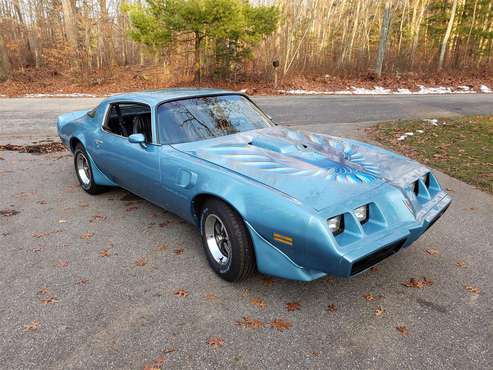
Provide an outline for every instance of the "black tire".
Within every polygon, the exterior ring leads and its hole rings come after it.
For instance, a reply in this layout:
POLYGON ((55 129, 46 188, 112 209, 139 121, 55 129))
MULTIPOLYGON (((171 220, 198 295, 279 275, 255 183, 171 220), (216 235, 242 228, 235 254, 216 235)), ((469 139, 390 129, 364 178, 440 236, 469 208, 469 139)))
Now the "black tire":
POLYGON ((74 166, 77 178, 82 189, 88 193, 92 195, 100 194, 108 189, 106 187, 97 185, 94 181, 93 171, 91 165, 91 161, 90 163, 89 157, 84 147, 80 143, 76 145, 74 152, 74 166), (85 159, 88 169, 88 175, 84 181, 79 173, 78 167, 78 163, 79 157, 83 157, 85 159))
POLYGON ((254 272, 256 267, 254 250, 250 236, 245 224, 239 214, 227 204, 217 199, 211 199, 206 201, 201 210, 200 223, 202 242, 208 261, 212 269, 223 279, 230 282, 235 282, 244 280, 251 276, 254 272), (208 237, 206 233, 206 223, 209 219, 217 221, 217 217, 226 230, 228 238, 228 262, 224 264, 220 264, 214 257, 208 243, 208 237))

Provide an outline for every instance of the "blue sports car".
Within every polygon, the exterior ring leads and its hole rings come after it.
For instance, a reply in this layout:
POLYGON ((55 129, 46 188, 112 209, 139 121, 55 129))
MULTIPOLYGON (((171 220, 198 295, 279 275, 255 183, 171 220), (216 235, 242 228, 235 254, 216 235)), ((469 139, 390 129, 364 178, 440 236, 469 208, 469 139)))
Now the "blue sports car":
POLYGON ((451 199, 428 168, 395 153, 358 141, 290 129, 277 125, 244 94, 230 91, 207 89, 170 89, 110 96, 93 109, 66 114, 58 118, 57 126, 60 139, 74 154, 75 171, 81 186, 87 193, 96 194, 116 185, 178 215, 199 227, 205 252, 211 268, 226 281, 239 281, 251 275, 256 269, 263 273, 290 279, 309 281, 326 275, 351 276, 360 273, 411 244, 439 218, 451 203, 451 199))

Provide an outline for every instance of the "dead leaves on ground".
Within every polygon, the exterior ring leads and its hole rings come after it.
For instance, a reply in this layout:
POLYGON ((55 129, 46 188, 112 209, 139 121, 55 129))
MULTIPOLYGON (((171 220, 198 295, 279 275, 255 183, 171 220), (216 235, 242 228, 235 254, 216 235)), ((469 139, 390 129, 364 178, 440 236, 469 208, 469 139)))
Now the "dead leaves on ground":
POLYGON ((25 332, 29 332, 38 330, 40 326, 40 322, 38 320, 34 320, 29 324, 23 325, 23 331, 25 332))
POLYGON ((244 316, 241 320, 237 321, 237 324, 242 327, 245 328, 257 329, 264 328, 265 324, 261 321, 257 319, 254 319, 250 317, 246 316, 244 316))
POLYGON ((298 302, 290 302, 286 304, 286 307, 288 311, 293 312, 291 311, 296 311, 300 310, 301 306, 302 305, 298 302))
POLYGON ((149 364, 145 364, 143 370, 161 370, 162 366, 163 366, 166 360, 165 356, 162 354, 161 354, 150 363, 149 364))
POLYGON ((0 210, 0 215, 4 216, 5 217, 10 217, 20 213, 20 212, 14 209, 2 209, 4 210, 0 210))
POLYGON ((32 233, 32 236, 35 238, 41 238, 54 234, 63 232, 63 230, 56 230, 47 232, 32 233))
POLYGON ((267 305, 263 299, 259 297, 254 297, 256 298, 252 298, 250 301, 251 304, 256 306, 257 308, 262 310, 266 308, 267 306, 267 305))
POLYGON ((409 334, 409 329, 405 326, 396 326, 396 330, 400 332, 399 333, 403 336, 408 336, 409 334))
POLYGON ((108 217, 103 215, 97 214, 95 215, 93 215, 89 221, 90 223, 101 222, 105 221, 107 218, 108 217))
POLYGON ((92 238, 95 234, 92 232, 88 232, 81 234, 80 238, 86 240, 88 240, 92 238))
POLYGON ((425 277, 424 276, 422 280, 411 278, 409 281, 403 282, 400 284, 406 287, 412 288, 416 288, 420 289, 425 287, 426 286, 430 286, 434 283, 433 282, 425 277))
POLYGON ((381 306, 378 306, 375 310, 374 312, 376 317, 382 317, 384 315, 385 311, 381 306))
POLYGON ((108 249, 103 249, 99 251, 99 256, 102 257, 107 257, 111 256, 111 255, 108 249))
POLYGON ((65 268, 69 266, 70 262, 66 260, 60 260, 56 262, 55 266, 61 268, 65 268))
POLYGON ((283 331, 289 329, 292 325, 292 323, 291 322, 280 319, 276 319, 269 323, 269 325, 270 327, 279 331, 283 331))
POLYGON ((425 252, 430 255, 433 256, 439 256, 440 254, 441 253, 437 250, 432 248, 427 248, 429 249, 425 249, 425 252))
POLYGON ((178 255, 183 255, 184 251, 184 249, 175 249, 175 254, 178 255))
POLYGON ((328 304, 327 309, 328 312, 336 312, 337 310, 337 309, 336 305, 332 303, 333 304, 328 304))
POLYGON ((224 339, 223 339, 219 337, 210 337, 207 342, 209 346, 216 348, 219 347, 221 347, 225 344, 224 339))
POLYGON ((135 261, 135 265, 138 267, 142 267, 146 265, 147 262, 146 261, 144 257, 142 257, 140 258, 135 261))
POLYGON ((461 260, 457 261, 455 265, 460 268, 465 268, 466 264, 465 261, 461 260))
POLYGON ((481 289, 478 287, 471 286, 467 285, 465 285, 464 288, 469 292, 475 294, 480 294, 481 289))
POLYGON ((190 293, 186 290, 184 289, 180 289, 175 292, 176 297, 177 296, 183 298, 187 297, 189 294, 190 293))

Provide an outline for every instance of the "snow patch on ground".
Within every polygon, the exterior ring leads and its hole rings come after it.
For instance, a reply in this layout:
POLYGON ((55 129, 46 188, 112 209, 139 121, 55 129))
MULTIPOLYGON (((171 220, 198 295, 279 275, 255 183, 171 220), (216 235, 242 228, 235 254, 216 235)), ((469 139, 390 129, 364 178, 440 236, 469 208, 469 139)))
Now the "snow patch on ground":
POLYGON ((350 89, 338 91, 321 91, 297 89, 283 90, 277 90, 281 93, 292 95, 416 95, 439 94, 474 94, 479 92, 484 93, 493 93, 493 92, 487 85, 481 85, 480 90, 476 91, 469 86, 463 85, 456 87, 427 87, 423 85, 418 85, 419 88, 416 92, 406 88, 399 88, 395 90, 390 89, 378 86, 369 89, 367 88, 363 88, 351 87, 350 89))
POLYGON ((34 98, 53 97, 97 97, 97 96, 93 94, 81 93, 52 93, 44 94, 38 93, 36 94, 28 94, 24 95, 24 97, 29 98, 34 98))
POLYGON ((493 92, 489 87, 485 85, 481 85, 480 87, 480 91, 483 93, 493 93, 493 92))

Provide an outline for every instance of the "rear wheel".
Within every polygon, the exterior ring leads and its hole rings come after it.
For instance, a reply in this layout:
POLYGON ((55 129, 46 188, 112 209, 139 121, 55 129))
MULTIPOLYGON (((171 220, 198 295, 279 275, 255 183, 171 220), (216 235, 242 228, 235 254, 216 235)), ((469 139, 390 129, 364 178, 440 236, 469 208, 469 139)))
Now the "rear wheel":
POLYGON ((88 193, 93 195, 98 194, 104 192, 106 188, 98 185, 94 182, 93 173, 88 155, 84 148, 81 144, 77 144, 74 153, 74 164, 77 177, 79 182, 82 189, 88 193))
POLYGON ((250 276, 255 271, 255 259, 253 247, 248 231, 241 217, 228 205, 221 201, 215 199, 207 200, 202 208, 201 215, 201 225, 202 243, 210 265, 215 272, 222 278, 231 282, 244 280, 250 276))

